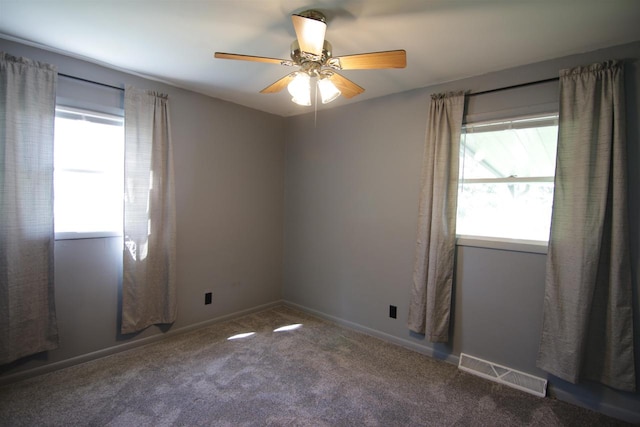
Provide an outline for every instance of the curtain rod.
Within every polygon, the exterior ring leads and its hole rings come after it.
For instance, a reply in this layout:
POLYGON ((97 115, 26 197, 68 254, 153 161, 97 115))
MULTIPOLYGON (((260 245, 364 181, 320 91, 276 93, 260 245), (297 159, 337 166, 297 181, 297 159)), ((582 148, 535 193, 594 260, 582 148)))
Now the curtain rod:
MULTIPOLYGON (((519 84, 477 92, 472 93, 465 95, 468 97, 479 95, 487 94, 500 91, 512 89, 545 83, 559 80, 559 77, 553 77, 555 78, 550 78, 536 81, 519 84)), ((78 77, 62 73, 58 73, 58 75, 64 77, 80 81, 97 85, 121 91, 124 91, 124 88, 119 87, 78 77)))
POLYGON ((94 81, 78 77, 62 73, 58 73, 58 75, 64 77, 80 81, 97 85, 121 91, 124 91, 124 88, 119 87, 111 85, 104 83, 94 81))
POLYGON ((506 90, 535 85, 559 80, 559 77, 550 78, 531 82, 530 82, 509 86, 498 88, 477 92, 471 93, 466 95, 467 97, 485 94, 506 90))

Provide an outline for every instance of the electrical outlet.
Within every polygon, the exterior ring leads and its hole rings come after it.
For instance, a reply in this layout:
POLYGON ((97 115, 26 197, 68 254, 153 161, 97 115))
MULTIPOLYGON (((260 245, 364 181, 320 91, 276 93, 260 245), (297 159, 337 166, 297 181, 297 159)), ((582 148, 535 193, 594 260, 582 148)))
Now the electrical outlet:
POLYGON ((212 292, 206 292, 205 295, 205 305, 213 304, 212 303, 212 292))
POLYGON ((389 308, 389 317, 392 318, 397 318, 397 307, 393 305, 390 305, 389 308))

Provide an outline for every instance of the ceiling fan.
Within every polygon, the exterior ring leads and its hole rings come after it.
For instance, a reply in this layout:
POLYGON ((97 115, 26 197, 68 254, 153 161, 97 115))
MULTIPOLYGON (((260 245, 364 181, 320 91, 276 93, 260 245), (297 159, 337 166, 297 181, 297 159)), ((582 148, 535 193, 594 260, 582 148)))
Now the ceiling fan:
POLYGON ((307 10, 291 16, 297 39, 291 45, 291 60, 220 52, 215 52, 215 58, 250 61, 277 64, 288 66, 296 66, 300 69, 289 74, 263 89, 259 93, 277 93, 287 87, 292 97, 292 101, 301 105, 311 105, 311 79, 316 78, 317 89, 320 93, 322 103, 329 103, 341 95, 347 98, 351 98, 365 91, 362 87, 336 72, 342 70, 399 68, 406 67, 406 50, 398 50, 364 53, 344 56, 332 57, 332 45, 325 39, 326 27, 326 18, 321 12, 314 10, 307 10))

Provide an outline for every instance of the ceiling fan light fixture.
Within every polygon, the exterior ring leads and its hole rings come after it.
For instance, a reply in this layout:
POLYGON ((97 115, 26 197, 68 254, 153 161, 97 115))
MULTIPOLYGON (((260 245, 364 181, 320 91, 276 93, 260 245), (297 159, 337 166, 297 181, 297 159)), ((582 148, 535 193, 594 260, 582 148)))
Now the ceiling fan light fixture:
POLYGON ((287 86, 288 90, 292 97, 292 101, 298 105, 307 106, 311 106, 310 85, 310 77, 308 73, 302 72, 297 72, 295 76, 292 80, 287 86))
POLYGON ((317 86, 320 92, 322 104, 330 103, 341 95, 341 92, 330 79, 330 78, 325 76, 318 79, 317 86))

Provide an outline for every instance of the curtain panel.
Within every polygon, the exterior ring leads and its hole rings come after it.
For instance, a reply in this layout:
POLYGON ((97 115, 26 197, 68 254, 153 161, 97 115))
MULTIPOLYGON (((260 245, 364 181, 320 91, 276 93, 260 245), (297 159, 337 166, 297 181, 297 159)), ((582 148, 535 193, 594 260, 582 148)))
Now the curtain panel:
POLYGON ((28 355, 57 348, 58 337, 54 299, 53 153, 55 106, 57 72, 54 66, 0 53, 0 364, 4 364, 28 355))
POLYGON ((174 323, 177 314, 176 297, 175 245, 176 241, 173 155, 170 134, 168 97, 163 95, 127 87, 125 91, 125 183, 123 281, 121 319, 121 334, 139 331, 153 324, 174 323))
POLYGON ((428 120, 425 146, 423 157, 417 239, 411 296, 410 300, 408 326, 410 330, 426 335, 431 342, 447 342, 449 338, 449 329, 455 253, 455 230, 459 169, 459 148, 465 99, 463 92, 432 95, 428 120))
POLYGON ((614 61, 560 71, 560 101, 558 147, 552 220, 547 261, 543 324, 537 366, 573 384, 582 379, 591 379, 621 390, 634 391, 636 385, 634 363, 632 295, 628 233, 626 140, 623 65, 614 61))

